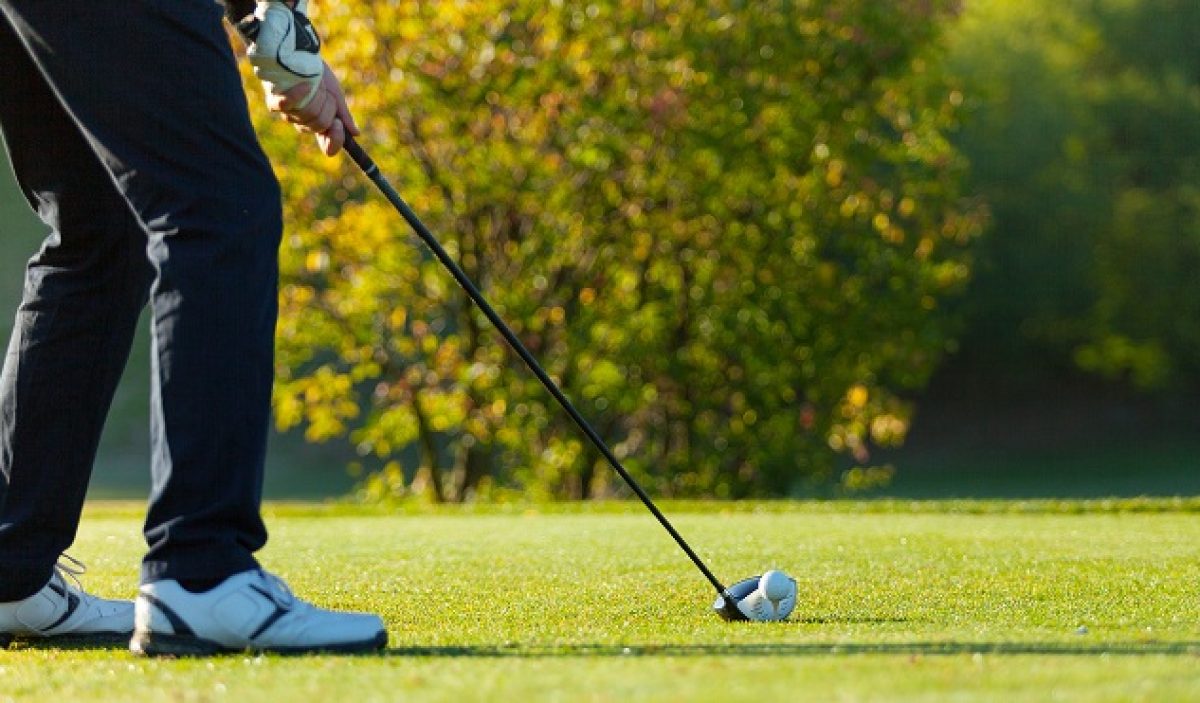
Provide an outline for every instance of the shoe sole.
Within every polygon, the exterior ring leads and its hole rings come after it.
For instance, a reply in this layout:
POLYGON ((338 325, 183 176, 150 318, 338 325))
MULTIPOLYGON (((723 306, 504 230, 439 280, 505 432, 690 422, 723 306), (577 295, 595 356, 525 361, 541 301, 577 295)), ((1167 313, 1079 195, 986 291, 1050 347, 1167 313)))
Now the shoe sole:
POLYGON ((194 636, 140 632, 135 633, 130 641, 129 648, 134 655, 149 657, 205 657, 223 654, 251 652, 287 655, 314 654, 354 654, 378 651, 387 645, 387 632, 382 630, 366 640, 318 645, 289 647, 285 646, 269 647, 248 646, 240 648, 228 647, 206 639, 194 636))
POLYGON ((131 635, 131 631, 118 632, 67 633, 55 635, 16 634, 0 633, 0 650, 7 649, 13 642, 48 644, 69 648, 76 647, 118 645, 126 643, 131 635))

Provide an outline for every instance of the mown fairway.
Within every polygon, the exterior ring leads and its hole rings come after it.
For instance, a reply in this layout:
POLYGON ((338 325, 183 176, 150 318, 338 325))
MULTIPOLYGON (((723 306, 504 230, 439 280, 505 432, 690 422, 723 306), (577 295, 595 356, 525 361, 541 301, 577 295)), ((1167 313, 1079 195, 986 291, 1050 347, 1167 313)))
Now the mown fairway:
MULTIPOLYGON (((802 600, 791 622, 780 625, 728 625, 711 615, 708 587, 647 514, 632 506, 461 511, 399 515, 337 507, 275 506, 269 511, 273 538, 263 564, 287 577, 299 593, 327 606, 377 610, 389 621, 393 647, 381 657, 230 657, 189 661, 136 660, 121 649, 52 648, 20 643, 0 655, 0 700, 330 701, 335 700, 967 700, 1183 700, 1200 698, 1200 515, 1194 502, 1136 504, 779 504, 723 510, 721 505, 667 505, 681 529, 721 576, 733 580, 776 565, 798 578, 802 600)), ((106 596, 132 594, 140 546, 137 509, 103 503, 89 512, 74 553, 92 566, 85 584, 106 596)))

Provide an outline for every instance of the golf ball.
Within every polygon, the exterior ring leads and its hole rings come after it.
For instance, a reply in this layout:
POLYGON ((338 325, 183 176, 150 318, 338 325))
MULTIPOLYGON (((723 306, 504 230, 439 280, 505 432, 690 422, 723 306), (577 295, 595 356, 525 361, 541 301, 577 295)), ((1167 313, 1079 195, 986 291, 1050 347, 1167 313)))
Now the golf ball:
POLYGON ((793 594, 794 590, 792 579, 782 572, 777 570, 766 571, 760 578, 759 588, 769 601, 775 602, 779 601, 793 594))

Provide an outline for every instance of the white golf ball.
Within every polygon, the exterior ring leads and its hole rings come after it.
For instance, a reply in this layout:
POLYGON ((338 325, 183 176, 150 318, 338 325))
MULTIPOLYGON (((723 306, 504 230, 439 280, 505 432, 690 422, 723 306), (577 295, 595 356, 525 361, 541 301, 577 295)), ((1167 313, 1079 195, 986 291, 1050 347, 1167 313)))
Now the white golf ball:
POLYGON ((794 590, 792 579, 782 572, 777 570, 766 571, 760 578, 759 588, 769 601, 775 602, 779 601, 793 594, 794 590))

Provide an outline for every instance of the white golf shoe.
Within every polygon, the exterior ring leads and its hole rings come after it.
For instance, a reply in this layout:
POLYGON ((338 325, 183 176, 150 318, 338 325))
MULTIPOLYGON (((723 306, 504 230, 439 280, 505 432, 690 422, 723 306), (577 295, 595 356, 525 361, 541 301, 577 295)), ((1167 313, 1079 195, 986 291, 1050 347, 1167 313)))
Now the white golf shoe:
POLYGON ((378 616, 322 610, 296 598, 280 578, 261 570, 252 570, 233 575, 211 590, 200 593, 189 592, 173 579, 142 585, 136 602, 136 623, 129 649, 135 654, 153 656, 202 656, 235 651, 263 651, 283 653, 328 652, 353 653, 380 649, 387 644, 385 625, 378 616))
POLYGON ((66 562, 57 565, 49 582, 40 591, 22 600, 0 603, 0 645, 6 646, 14 637, 35 639, 48 638, 70 638, 110 640, 126 636, 134 629, 134 605, 131 601, 103 599, 84 592, 79 584, 78 578, 86 569, 83 564, 64 554, 66 562))

